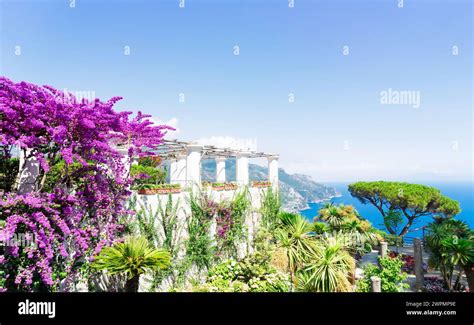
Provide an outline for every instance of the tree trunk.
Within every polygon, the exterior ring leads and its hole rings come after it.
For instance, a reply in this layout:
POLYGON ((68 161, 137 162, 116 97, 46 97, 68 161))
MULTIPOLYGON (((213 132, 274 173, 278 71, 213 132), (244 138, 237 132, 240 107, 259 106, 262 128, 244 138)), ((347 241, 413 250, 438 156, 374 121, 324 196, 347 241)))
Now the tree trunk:
POLYGON ((139 284, 139 280, 140 276, 139 275, 135 275, 135 276, 129 279, 127 279, 125 286, 125 291, 128 292, 138 292, 139 284))
POLYGON ((474 265, 469 265, 464 267, 464 272, 465 272, 469 288, 469 290, 472 294, 474 291, 474 265))
POLYGON ((401 237, 405 236, 407 234, 415 219, 416 218, 411 218, 413 219, 409 219, 408 223, 406 224, 402 230, 399 235, 401 237))
POLYGON ((453 289, 456 291, 460 291, 461 284, 460 282, 462 278, 462 272, 463 272, 462 268, 460 268, 455 282, 453 286, 453 289))

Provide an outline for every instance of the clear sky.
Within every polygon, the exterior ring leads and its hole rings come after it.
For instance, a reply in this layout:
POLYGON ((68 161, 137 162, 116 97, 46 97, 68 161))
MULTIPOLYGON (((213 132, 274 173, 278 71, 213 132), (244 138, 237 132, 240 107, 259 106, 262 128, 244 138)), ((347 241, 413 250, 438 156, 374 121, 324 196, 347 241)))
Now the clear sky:
POLYGON ((472 94, 473 89, 472 42, 473 5, 471 0, 405 0, 401 9, 398 0, 295 0, 293 9, 289 7, 288 0, 199 0, 185 0, 185 8, 180 8, 179 1, 113 1, 73 0, 0 0, 1 74, 15 81, 27 81, 73 91, 88 91, 105 100, 117 95, 125 98, 116 108, 144 112, 178 127, 179 132, 169 136, 187 140, 228 137, 239 139, 256 139, 258 150, 281 153, 281 166, 288 171, 308 174, 320 181, 343 181, 380 179, 409 181, 472 180, 473 171, 472 94), (390 89, 392 95, 402 91, 412 91, 412 101, 398 105, 394 96, 384 103, 381 93, 390 89), (235 55, 235 46, 239 46, 239 55, 235 55))

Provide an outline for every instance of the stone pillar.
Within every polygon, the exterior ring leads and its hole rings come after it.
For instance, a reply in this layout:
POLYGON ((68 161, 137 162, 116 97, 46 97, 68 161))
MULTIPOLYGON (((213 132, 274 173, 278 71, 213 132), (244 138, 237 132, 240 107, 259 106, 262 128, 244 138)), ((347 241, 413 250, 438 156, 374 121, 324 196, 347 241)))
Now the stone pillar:
POLYGON ((25 159, 29 154, 30 156, 31 150, 27 149, 26 152, 22 150, 20 151, 19 168, 21 172, 19 180, 18 193, 23 194, 29 193, 35 191, 37 188, 37 179, 39 175, 39 162, 36 157, 32 157, 25 159))
POLYGON ((279 182, 278 173, 278 162, 279 156, 271 156, 267 158, 268 162, 268 179, 272 184, 273 189, 278 189, 278 180, 279 182))
POLYGON ((380 244, 380 248, 379 255, 380 253, 380 258, 383 258, 387 256, 388 244, 387 242, 381 242, 380 244))
POLYGON ((238 153, 236 156, 236 180, 239 185, 248 185, 249 183, 248 159, 248 154, 246 153, 238 153))
POLYGON ((170 164, 170 183, 173 184, 181 184, 182 187, 186 186, 185 185, 187 170, 187 156, 183 154, 181 154, 176 156, 176 159, 172 160, 170 164))
POLYGON ((216 163, 216 182, 223 183, 226 181, 226 174, 225 170, 226 164, 226 158, 224 157, 218 157, 215 159, 216 163))
POLYGON ((413 243, 414 251, 415 272, 416 280, 415 285, 416 291, 421 291, 422 288, 424 284, 423 264, 421 240, 419 238, 415 238, 413 243))
POLYGON ((373 276, 369 279, 371 279, 371 284, 372 292, 381 292, 381 280, 380 278, 376 276, 373 276))
POLYGON ((201 186, 201 166, 202 150, 203 146, 195 144, 187 145, 186 173, 186 186, 201 186))

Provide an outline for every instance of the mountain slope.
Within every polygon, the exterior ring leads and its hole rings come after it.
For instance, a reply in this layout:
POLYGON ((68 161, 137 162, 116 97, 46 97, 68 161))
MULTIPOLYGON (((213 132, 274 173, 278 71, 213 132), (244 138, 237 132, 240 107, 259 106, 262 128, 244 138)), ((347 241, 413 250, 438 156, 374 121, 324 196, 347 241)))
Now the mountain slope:
MULTIPOLYGON (((283 209, 287 211, 294 212, 308 208, 308 203, 323 201, 341 195, 335 189, 316 182, 309 176, 300 174, 289 174, 280 168, 279 171, 279 185, 282 198, 283 209)), ((268 176, 268 168, 249 163, 249 174, 251 180, 266 180, 268 176)), ((215 162, 211 160, 206 160, 202 162, 202 181, 215 181, 215 162)), ((235 180, 235 159, 228 159, 226 162, 226 181, 235 180)))

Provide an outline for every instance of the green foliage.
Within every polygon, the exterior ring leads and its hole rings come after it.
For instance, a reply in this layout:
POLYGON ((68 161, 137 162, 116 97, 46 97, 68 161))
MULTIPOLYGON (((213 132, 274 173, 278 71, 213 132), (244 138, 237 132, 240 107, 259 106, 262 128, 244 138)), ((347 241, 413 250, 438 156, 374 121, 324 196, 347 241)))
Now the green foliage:
POLYGON ((249 196, 250 195, 247 190, 243 190, 237 194, 235 198, 231 201, 230 205, 232 220, 232 224, 230 228, 230 236, 234 243, 238 241, 246 238, 245 220, 247 215, 251 212, 251 204, 249 196))
POLYGON ((384 224, 386 225, 387 229, 389 228, 394 229, 395 233, 399 233, 399 228, 403 223, 404 218, 403 217, 401 211, 389 210, 386 214, 384 218, 384 224))
POLYGON ((153 166, 149 166, 143 165, 137 164, 139 165, 132 165, 130 171, 130 175, 133 177, 137 177, 134 181, 134 185, 147 184, 161 184, 165 182, 166 178, 166 171, 160 169, 153 166), (147 178, 140 178, 140 175, 147 175, 147 178))
POLYGON ((351 195, 359 199, 360 202, 364 204, 369 203, 375 206, 383 216, 385 225, 388 231, 392 234, 396 234, 390 223, 393 222, 394 216, 389 214, 389 220, 386 219, 388 212, 398 212, 403 214, 408 221, 398 235, 404 236, 409 230, 416 218, 426 215, 430 215, 436 213, 449 217, 456 215, 461 211, 458 202, 443 195, 438 189, 423 185, 400 182, 392 182, 378 181, 376 182, 359 182, 350 184, 348 188, 351 195))
POLYGON ((332 203, 327 203, 323 208, 319 210, 318 214, 319 220, 325 222, 329 225, 331 230, 339 231, 344 224, 351 221, 359 221, 358 213, 353 206, 349 205, 345 205, 341 204, 337 206, 332 203))
MULTIPOLYGON (((429 262, 431 266, 439 269, 446 285, 450 290, 458 288, 463 269, 466 270, 466 275, 471 275, 470 271, 474 263, 474 236, 472 231, 467 224, 459 220, 440 218, 436 218, 434 222, 430 223, 426 229, 425 241, 427 246, 431 252, 429 262), (458 277, 453 285, 455 269, 458 268, 458 277)), ((472 285, 472 279, 470 280, 470 290, 472 285)))
POLYGON ((351 286, 349 280, 349 274, 354 266, 354 260, 350 255, 342 242, 336 241, 333 237, 322 239, 313 235, 316 231, 324 233, 330 228, 327 224, 318 222, 313 224, 309 223, 305 218, 300 215, 288 213, 280 213, 280 227, 276 230, 275 235, 278 247, 286 252, 288 267, 292 281, 296 285, 296 289, 300 291, 320 291, 324 292, 343 291, 351 291, 351 286))
POLYGON ((284 220, 281 227, 276 230, 275 234, 279 247, 285 250, 288 258, 288 269, 294 281, 294 275, 297 269, 303 265, 307 257, 314 251, 315 245, 315 241, 310 234, 312 230, 312 226, 305 218, 300 215, 283 214, 285 222, 284 220))
POLYGON ((80 187, 83 182, 83 178, 78 176, 80 172, 84 167, 81 163, 77 162, 68 165, 63 159, 59 159, 58 161, 51 166, 47 174, 43 187, 43 191, 51 192, 60 184, 64 184, 69 187, 75 186, 80 187))
POLYGON ((205 284, 197 288, 197 291, 220 292, 287 292, 289 289, 289 278, 283 273, 279 272, 268 264, 268 257, 260 254, 256 254, 247 257, 241 261, 237 261, 233 259, 227 260, 215 266, 209 271, 207 280, 205 284))
POLYGON ((377 229, 373 229, 372 232, 376 234, 379 238, 379 241, 384 241, 388 243, 388 246, 395 246, 400 247, 404 245, 404 240, 402 236, 400 236, 389 234, 384 231, 377 229))
POLYGON ((402 272, 401 269, 404 263, 400 258, 384 257, 386 258, 379 258, 379 262, 380 266, 369 264, 363 268, 364 277, 357 282, 357 292, 371 292, 371 277, 374 276, 381 278, 381 292, 400 292, 409 287, 404 281, 407 277, 406 273, 402 272))
POLYGON ((7 158, 0 154, 0 189, 2 189, 6 192, 10 192, 14 184, 16 176, 19 170, 19 158, 7 158))
POLYGON ((263 196, 261 204, 262 226, 268 229, 273 229, 276 227, 278 220, 278 216, 280 212, 281 206, 281 201, 280 196, 278 191, 273 189, 270 187, 263 196))
POLYGON ((209 235, 211 221, 215 214, 215 210, 209 208, 210 204, 209 205, 210 200, 206 195, 201 193, 196 195, 192 194, 190 198, 191 216, 187 219, 188 235, 188 239, 186 243, 186 256, 191 265, 194 262, 199 269, 209 268, 214 260, 215 248, 212 244, 212 240, 209 235))
POLYGON ((138 162, 138 166, 139 165, 147 167, 157 167, 159 166, 161 162, 161 158, 160 158, 156 156, 144 156, 146 157, 141 157, 138 162))
POLYGON ((328 228, 327 232, 332 232, 336 234, 340 237, 344 237, 346 242, 345 247, 353 254, 363 254, 371 250, 373 246, 377 245, 381 238, 376 229, 372 226, 370 222, 362 218, 354 207, 350 205, 335 205, 331 203, 327 203, 318 213, 318 217, 314 219, 324 221, 328 228))
POLYGON ((138 291, 139 276, 146 272, 169 267, 171 258, 169 252, 151 247, 145 237, 127 237, 124 242, 118 243, 111 247, 104 247, 101 251, 95 258, 91 266, 99 270, 107 270, 112 275, 121 273, 127 275, 126 291, 138 291))
POLYGON ((302 291, 329 292, 344 292, 351 291, 352 287, 349 281, 348 276, 353 269, 355 264, 354 260, 344 248, 344 244, 333 238, 329 238, 323 241, 319 241, 308 257, 304 267, 297 273, 297 290, 302 291))
POLYGON ((173 204, 173 197, 169 193, 166 205, 164 205, 160 200, 157 211, 159 215, 159 219, 161 223, 161 227, 163 232, 162 240, 160 242, 161 246, 165 249, 171 252, 173 257, 175 257, 177 253, 178 248, 175 240, 179 233, 178 221, 178 217, 179 201, 173 204))
POLYGON ((465 266, 469 266, 474 264, 474 243, 472 239, 452 237, 444 239, 441 243, 442 250, 441 253, 443 258, 448 260, 452 265, 458 265, 463 267, 465 266))
POLYGON ((312 225, 312 231, 319 235, 326 233, 326 232, 330 231, 330 227, 325 223, 321 222, 314 222, 312 225))

